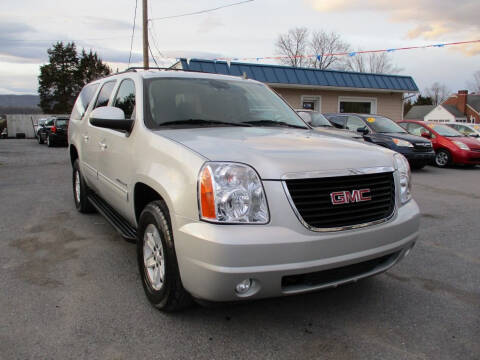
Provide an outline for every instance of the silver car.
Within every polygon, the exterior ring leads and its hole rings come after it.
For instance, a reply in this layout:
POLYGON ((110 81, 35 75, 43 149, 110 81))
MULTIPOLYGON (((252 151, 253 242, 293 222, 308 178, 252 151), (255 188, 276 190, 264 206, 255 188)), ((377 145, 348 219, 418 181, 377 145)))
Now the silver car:
POLYGON ((152 304, 163 311, 179 310, 195 299, 213 301, 247 300, 304 293, 355 281, 387 270, 407 255, 418 237, 419 210, 410 193, 411 176, 408 163, 403 156, 392 151, 322 134, 306 125, 292 109, 263 83, 235 77, 180 71, 128 71, 89 83, 79 95, 70 118, 69 137, 74 203, 80 212, 86 213, 96 209, 126 238, 136 243, 139 269, 145 293, 152 304))

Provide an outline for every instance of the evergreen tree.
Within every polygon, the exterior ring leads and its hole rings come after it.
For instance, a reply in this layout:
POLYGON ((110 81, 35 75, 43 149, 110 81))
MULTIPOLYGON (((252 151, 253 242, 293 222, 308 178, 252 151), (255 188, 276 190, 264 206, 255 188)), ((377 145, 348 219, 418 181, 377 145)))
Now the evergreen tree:
POLYGON ((77 75, 82 85, 82 86, 92 81, 105 76, 110 75, 111 69, 105 64, 102 61, 98 56, 97 53, 94 53, 90 50, 88 54, 83 48, 82 51, 78 68, 77 75))
POLYGON ((99 78, 110 74, 111 70, 94 52, 82 50, 80 58, 77 53, 75 43, 69 43, 57 42, 53 47, 47 50, 49 57, 49 63, 40 67, 39 86, 40 106, 44 113, 60 113, 65 114, 70 113, 76 98, 82 87, 89 82, 99 78))
POLYGON ((66 113, 70 112, 74 101, 74 97, 78 92, 79 85, 76 77, 76 73, 79 63, 75 44, 72 42, 65 45, 61 42, 57 42, 53 47, 47 50, 49 57, 49 63, 40 67, 39 86, 40 106, 45 113, 66 113))
POLYGON ((433 99, 430 97, 429 96, 425 96, 419 95, 414 103, 414 105, 433 105, 433 99))

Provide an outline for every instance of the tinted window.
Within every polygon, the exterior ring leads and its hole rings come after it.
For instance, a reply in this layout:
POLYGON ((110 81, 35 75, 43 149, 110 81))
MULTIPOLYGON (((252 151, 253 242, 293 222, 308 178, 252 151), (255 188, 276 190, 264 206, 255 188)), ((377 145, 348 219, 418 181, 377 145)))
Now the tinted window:
POLYGON ((47 126, 52 126, 54 122, 54 119, 50 119, 46 120, 46 121, 44 125, 47 126))
POLYGON ((58 119, 56 122, 56 126, 60 127, 64 127, 67 126, 68 122, 68 120, 64 119, 58 119))
POLYGON ((124 111, 126 119, 130 119, 134 118, 135 102, 135 85, 133 80, 127 79, 120 84, 119 89, 115 98, 113 106, 121 109, 124 111))
POLYGON ((81 120, 87 109, 98 87, 98 84, 92 84, 90 85, 86 85, 82 90, 76 100, 71 116, 71 118, 77 120, 81 120))
POLYGON ((102 87, 96 101, 94 108, 100 107, 103 106, 107 106, 110 97, 116 82, 114 81, 109 81, 111 82, 106 82, 102 87))
POLYGON ((353 131, 357 131, 359 128, 364 129, 362 128, 366 128, 366 126, 363 120, 355 116, 348 116, 347 121, 346 129, 353 131))
POLYGON ((392 120, 388 118, 381 116, 372 115, 365 119, 367 120, 368 126, 372 128, 375 132, 382 133, 405 133, 406 131, 400 126, 392 120))
POLYGON ((429 123, 427 126, 431 128, 435 131, 440 135, 448 137, 458 137, 463 136, 461 133, 454 129, 446 125, 440 125, 429 123))
POLYGON ((290 107, 278 96, 265 85, 243 80, 226 80, 191 78, 186 79, 180 78, 158 78, 145 80, 146 103, 145 107, 147 127, 155 127, 174 122, 187 124, 192 121, 199 122, 218 121, 235 124, 243 124, 257 126, 276 126, 288 125, 307 129, 306 125, 290 107))

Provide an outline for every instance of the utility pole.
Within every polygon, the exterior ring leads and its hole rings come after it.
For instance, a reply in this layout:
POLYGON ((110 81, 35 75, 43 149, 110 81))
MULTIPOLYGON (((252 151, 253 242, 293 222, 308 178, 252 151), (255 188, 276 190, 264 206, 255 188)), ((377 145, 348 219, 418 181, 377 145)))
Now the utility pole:
POLYGON ((147 4, 147 0, 142 0, 143 25, 143 65, 145 69, 149 69, 149 55, 148 48, 149 50, 148 39, 148 17, 147 4))

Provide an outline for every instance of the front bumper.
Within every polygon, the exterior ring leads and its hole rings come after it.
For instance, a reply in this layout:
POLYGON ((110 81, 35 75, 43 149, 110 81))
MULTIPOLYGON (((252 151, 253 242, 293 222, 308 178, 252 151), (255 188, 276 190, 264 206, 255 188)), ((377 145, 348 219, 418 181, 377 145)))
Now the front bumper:
POLYGON ((211 301, 230 301, 280 296, 316 290, 352 281, 384 271, 398 262, 413 245, 418 237, 419 219, 419 210, 417 204, 412 200, 397 210, 392 218, 387 222, 358 229, 335 232, 313 232, 304 227, 297 218, 289 205, 279 181, 264 182, 266 192, 269 196, 271 222, 266 225, 221 225, 192 220, 177 216, 173 217, 175 244, 182 282, 185 288, 196 298, 211 301), (361 273, 353 274, 330 281, 314 284, 297 283, 292 286, 286 286, 285 277, 289 277, 343 267, 386 256, 392 255, 386 262, 361 273), (235 291, 236 284, 248 278, 253 279, 253 286, 246 294, 238 295, 235 291))
POLYGON ((419 152, 412 150, 400 151, 396 151, 399 152, 407 158, 407 159, 410 163, 414 163, 419 165, 422 164, 427 165, 433 163, 433 162, 435 158, 435 153, 433 150, 428 152, 419 152))
POLYGON ((478 165, 480 165, 480 151, 462 150, 457 151, 452 153, 453 158, 453 162, 457 164, 478 165))

